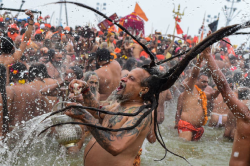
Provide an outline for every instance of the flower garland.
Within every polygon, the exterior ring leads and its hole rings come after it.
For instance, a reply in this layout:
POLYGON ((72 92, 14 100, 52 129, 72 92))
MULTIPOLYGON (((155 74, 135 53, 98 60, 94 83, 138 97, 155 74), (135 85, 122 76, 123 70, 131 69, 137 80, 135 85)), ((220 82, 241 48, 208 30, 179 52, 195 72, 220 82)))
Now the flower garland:
POLYGON ((204 92, 199 88, 198 87, 196 84, 195 87, 197 90, 199 94, 202 101, 202 106, 204 113, 204 118, 203 125, 205 125, 206 124, 208 120, 207 111, 207 98, 205 92, 204 92))

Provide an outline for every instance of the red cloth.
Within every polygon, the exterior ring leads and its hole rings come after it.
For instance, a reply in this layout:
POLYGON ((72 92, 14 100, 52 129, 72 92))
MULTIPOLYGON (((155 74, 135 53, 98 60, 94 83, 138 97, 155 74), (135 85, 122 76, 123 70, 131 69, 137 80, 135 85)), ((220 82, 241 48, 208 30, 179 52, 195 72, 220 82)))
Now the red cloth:
POLYGON ((234 71, 238 69, 236 68, 238 67, 234 66, 229 69, 232 71, 234 71))
POLYGON ((164 55, 158 54, 160 55, 156 55, 157 59, 160 60, 164 60, 165 59, 164 55))
POLYGON ((176 24, 177 35, 178 34, 183 34, 183 30, 181 28, 179 24, 176 24))
POLYGON ((178 133, 187 131, 191 131, 193 134, 192 140, 194 141, 198 141, 202 136, 204 132, 204 128, 203 127, 197 128, 193 126, 193 125, 188 122, 181 120, 179 120, 178 125, 178 133))

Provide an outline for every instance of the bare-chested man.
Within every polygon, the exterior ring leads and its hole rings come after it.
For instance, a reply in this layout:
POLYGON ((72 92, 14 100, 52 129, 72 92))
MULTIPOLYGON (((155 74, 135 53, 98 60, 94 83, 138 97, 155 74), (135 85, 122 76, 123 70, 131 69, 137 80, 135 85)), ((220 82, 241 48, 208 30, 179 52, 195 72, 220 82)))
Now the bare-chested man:
MULTIPOLYGON (((217 98, 213 100, 213 109, 211 113, 211 118, 208 125, 211 127, 224 127, 227 122, 228 114, 230 111, 227 105, 224 101, 222 95, 220 94, 217 98)), ((228 78, 227 80, 229 84, 231 89, 234 90, 234 85, 233 80, 232 78, 228 78)))
MULTIPOLYGON (((114 132, 98 130, 97 128, 88 126, 88 130, 92 133, 93 137, 86 147, 84 157, 84 165, 87 166, 93 165, 98 166, 108 165, 111 166, 132 166, 136 155, 141 147, 143 142, 148 135, 149 138, 149 133, 152 128, 151 119, 151 115, 148 115, 142 122, 139 126, 134 129, 126 131, 114 132), (98 156, 98 160, 94 157, 94 156, 98 156)), ((138 111, 139 107, 144 105, 145 100, 144 96, 149 92, 149 88, 143 84, 143 80, 151 75, 144 70, 140 68, 136 68, 129 73, 126 77, 122 78, 119 86, 116 91, 116 96, 119 103, 105 107, 104 109, 108 111, 117 112, 132 113, 138 111)), ((131 126, 142 116, 141 112, 138 116, 129 117, 125 116, 109 115, 100 114, 100 116, 94 112, 89 110, 89 112, 85 111, 85 113, 81 115, 75 115, 73 111, 67 111, 66 114, 85 123, 94 124, 97 126, 101 126, 109 128, 114 129, 122 128, 131 126), (102 124, 100 124, 98 118, 104 118, 102 124)), ((83 98, 81 104, 85 106, 89 106, 99 108, 99 104, 97 103, 88 89, 86 82, 78 80, 73 80, 69 86, 71 92, 73 92, 74 84, 77 83, 79 84, 79 88, 83 88, 82 92, 83 98)))
MULTIPOLYGON (((8 38, 10 37, 1 38, 1 45, 0 49, 2 53, 0 56, 0 64, 3 64, 7 69, 8 67, 8 65, 13 64, 18 61, 21 57, 24 51, 31 36, 33 28, 34 20, 33 22, 34 17, 31 11, 26 11, 26 15, 30 16, 30 18, 31 18, 29 22, 28 29, 25 33, 24 38, 20 45, 19 49, 15 50, 15 51, 12 55, 13 47, 14 49, 14 44, 12 40, 12 39, 8 38)), ((7 70, 7 86, 9 83, 9 70, 7 70)))
POLYGON ((96 52, 97 63, 100 67, 99 69, 95 70, 95 71, 99 78, 99 85, 100 83, 99 89, 100 97, 100 101, 105 101, 108 97, 118 86, 120 81, 121 75, 121 67, 120 65, 116 60, 110 61, 111 57, 110 52, 106 49, 101 49, 96 52))
POLYGON ((249 109, 244 103, 239 100, 232 90, 227 82, 225 77, 215 62, 213 58, 210 54, 211 50, 212 49, 208 48, 204 51, 204 57, 208 62, 208 66, 212 72, 212 76, 217 86, 223 97, 223 98, 230 110, 236 118, 236 128, 233 145, 231 157, 229 164, 231 166, 245 166, 250 165, 250 134, 249 127, 250 129, 249 122, 250 118, 249 109))
POLYGON ((204 91, 208 84, 208 76, 203 73, 199 74, 200 69, 202 61, 202 57, 200 57, 197 61, 196 65, 193 69, 190 77, 187 82, 184 86, 185 87, 185 91, 181 95, 183 96, 180 96, 178 102, 178 106, 176 118, 176 124, 178 121, 178 129, 179 137, 180 137, 188 141, 195 141, 200 139, 204 131, 202 125, 206 125, 205 124, 207 120, 207 103, 206 105, 207 99, 209 99, 214 98, 218 96, 219 92, 217 91, 212 94, 206 94, 204 91))
MULTIPOLYGON (((145 50, 138 44, 136 42, 135 44, 128 46, 124 45, 125 49, 127 50, 133 48, 133 57, 137 60, 138 60, 140 59, 140 55, 141 51, 145 50)), ((146 41, 147 42, 145 39, 141 39, 140 42, 145 45, 146 45, 146 41)))
POLYGON ((63 55, 62 57, 62 52, 56 52, 53 50, 49 50, 48 55, 49 53, 49 60, 50 60, 46 65, 48 72, 49 75, 52 79, 63 80, 64 75, 65 71, 65 66, 63 66, 63 60, 62 62, 63 55))
MULTIPOLYGON (((38 64, 32 64, 29 69, 29 77, 30 81, 29 85, 33 88, 39 91, 44 88, 46 87, 57 83, 57 80, 50 78, 50 76, 48 74, 47 69, 45 65, 41 63, 36 63, 38 64)), ((52 109, 57 100, 57 97, 49 96, 42 96, 43 106, 44 111, 46 112, 50 112, 52 109)))
POLYGON ((9 123, 9 129, 10 131, 17 125, 21 123, 21 121, 26 121, 44 113, 42 109, 41 100, 41 96, 38 90, 34 89, 30 85, 26 83, 26 81, 28 77, 28 72, 26 66, 23 64, 18 62, 18 63, 13 64, 10 69, 10 79, 14 82, 14 86, 8 86, 6 87, 7 91, 8 99, 9 123))

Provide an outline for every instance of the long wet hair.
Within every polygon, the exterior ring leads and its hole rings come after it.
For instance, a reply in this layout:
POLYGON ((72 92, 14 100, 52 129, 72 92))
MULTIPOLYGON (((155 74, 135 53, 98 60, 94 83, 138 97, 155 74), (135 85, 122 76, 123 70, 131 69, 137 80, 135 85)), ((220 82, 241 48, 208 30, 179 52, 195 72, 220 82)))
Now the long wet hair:
POLYGON ((3 136, 6 135, 9 130, 9 123, 8 125, 9 121, 8 115, 9 116, 7 105, 7 101, 6 84, 6 69, 4 65, 0 64, 0 91, 2 99, 3 114, 2 119, 1 119, 3 123, 2 130, 2 134, 3 136))
MULTIPOLYGON (((195 57, 209 46, 225 37, 235 33, 238 30, 250 25, 250 21, 243 24, 238 24, 222 28, 206 38, 198 44, 193 48, 181 53, 166 60, 155 63, 155 58, 153 54, 148 50, 146 46, 141 43, 122 26, 118 24, 102 13, 93 8, 83 4, 74 2, 61 1, 63 2, 54 2, 57 3, 69 3, 86 8, 102 16, 116 25, 129 35, 141 45, 146 52, 150 55, 151 63, 142 67, 145 70, 151 75, 143 81, 142 84, 149 87, 149 91, 147 94, 143 95, 143 99, 149 103, 149 104, 141 106, 137 112, 133 113, 114 112, 106 111, 101 110, 96 108, 79 106, 70 106, 52 113, 50 116, 62 112, 71 108, 75 108, 82 112, 82 109, 88 109, 102 113, 112 115, 135 116, 147 108, 147 109, 134 125, 129 127, 114 129, 109 128, 86 123, 74 122, 62 123, 65 124, 77 124, 95 127, 96 129, 115 132, 133 129, 141 123, 143 119, 149 115, 154 109, 154 130, 156 138, 161 145, 165 150, 165 156, 161 159, 164 159, 168 151, 169 152, 185 160, 189 163, 185 158, 174 153, 168 150, 166 147, 160 132, 158 123, 157 122, 157 109, 159 97, 160 92, 164 91, 170 88, 176 81, 192 59, 195 57), (173 67, 168 70, 164 75, 160 75, 155 68, 155 66, 166 62, 185 54, 186 55, 182 60, 173 67)), ((51 127, 57 126, 63 124, 52 125, 51 127)), ((48 128, 40 132, 42 133, 48 129, 48 128)))

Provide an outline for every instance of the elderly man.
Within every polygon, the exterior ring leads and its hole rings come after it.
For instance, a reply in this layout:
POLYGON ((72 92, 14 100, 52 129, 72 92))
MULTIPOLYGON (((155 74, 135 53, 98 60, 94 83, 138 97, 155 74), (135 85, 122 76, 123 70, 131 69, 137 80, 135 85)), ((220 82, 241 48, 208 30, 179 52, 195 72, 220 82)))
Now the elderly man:
POLYGON ((99 80, 98 75, 94 72, 90 71, 84 74, 84 81, 87 82, 88 86, 90 87, 90 91, 94 94, 94 97, 98 100, 96 101, 100 101, 100 95, 98 91, 99 89, 99 80))
POLYGON ((100 84, 99 89, 100 97, 100 101, 105 101, 112 92, 116 89, 119 84, 119 83, 121 76, 121 68, 120 64, 116 61, 115 60, 111 61, 112 59, 112 58, 109 51, 106 49, 101 49, 96 52, 96 59, 97 63, 99 66, 100 67, 96 70, 95 71, 99 78, 99 82, 100 84))
POLYGON ((218 89, 221 93, 225 102, 237 120, 236 121, 236 128, 233 145, 231 157, 229 164, 231 166, 237 166, 250 165, 250 157, 249 159, 250 151, 250 141, 249 122, 250 118, 249 109, 246 104, 245 104, 239 100, 232 90, 227 82, 225 77, 210 54, 211 50, 212 49, 208 48, 205 51, 205 58, 208 62, 208 66, 209 68, 212 72, 212 76, 218 88, 218 89))
POLYGON ((63 80, 63 76, 65 72, 65 66, 64 68, 62 59, 63 57, 62 52, 56 52, 53 50, 49 50, 48 54, 49 56, 49 61, 46 65, 48 71, 48 75, 49 74, 51 78, 59 80, 63 80))
POLYGON ((205 129, 201 126, 206 124, 207 120, 207 99, 215 98, 219 95, 219 91, 216 91, 212 94, 208 94, 204 92, 204 91, 208 84, 208 76, 203 73, 199 74, 202 61, 202 57, 200 57, 197 61, 196 65, 193 69, 191 75, 188 80, 185 86, 185 90, 181 95, 178 100, 177 112, 176 117, 176 123, 178 126, 178 131, 179 137, 180 137, 188 141, 196 141, 200 139, 203 134, 204 130, 205 129))
MULTIPOLYGON (((150 140, 150 132, 153 127, 152 125, 154 122, 150 113, 140 124, 140 125, 131 130, 114 132, 99 130, 95 127, 86 126, 93 136, 93 137, 86 147, 85 149, 84 160, 86 166, 94 165, 99 166, 107 165, 112 166, 120 165, 121 166, 133 165, 134 160, 146 137, 152 142, 156 140, 150 140), (98 160, 94 157, 94 156, 98 156, 98 160)), ((103 110, 114 112, 133 113, 137 112, 140 107, 145 105, 143 104, 148 101, 148 96, 152 95, 150 88, 146 81, 151 75, 145 70, 141 68, 137 68, 129 72, 127 76, 122 78, 119 86, 114 92, 116 97, 117 103, 104 107, 103 110)), ((81 115, 74 114, 74 111, 67 111, 66 114, 85 123, 101 126, 112 129, 118 129, 133 126, 147 109, 145 109, 136 116, 125 116, 111 115, 99 114, 90 110, 86 111, 81 115), (103 123, 99 124, 99 119, 103 119, 103 123)), ((82 88, 82 92, 83 100, 78 102, 85 106, 99 108, 99 105, 93 95, 89 90, 87 83, 80 80, 73 80, 69 86, 70 91, 73 92, 75 83, 79 84, 78 88, 82 88)))

